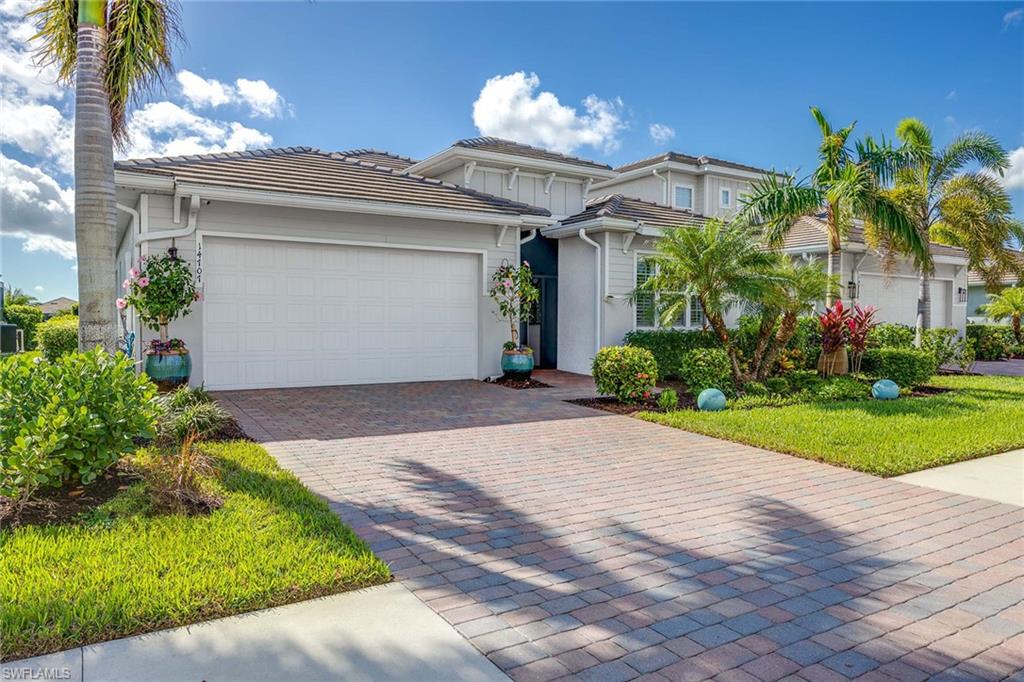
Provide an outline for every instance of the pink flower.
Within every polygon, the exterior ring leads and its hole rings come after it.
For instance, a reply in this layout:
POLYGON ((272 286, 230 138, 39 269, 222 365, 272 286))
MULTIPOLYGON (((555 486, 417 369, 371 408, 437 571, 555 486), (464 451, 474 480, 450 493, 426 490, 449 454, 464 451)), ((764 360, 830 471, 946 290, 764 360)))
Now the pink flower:
POLYGON ((150 281, 148 277, 142 276, 144 277, 140 277, 138 281, 138 285, 143 288, 149 285, 150 281))
POLYGON ((530 265, 528 261, 524 260, 523 259, 522 264, 525 267, 530 267, 530 265))
POLYGON ((137 268, 131 268, 129 271, 129 278, 134 279, 139 277, 140 275, 140 270, 137 268))
POLYGON ((504 282, 504 286, 508 288, 512 288, 513 284, 512 280, 507 278, 504 282))
POLYGON ((118 298, 116 301, 116 307, 119 309, 125 309, 127 306, 127 302, 122 298, 118 298))
POLYGON ((130 286, 130 280, 126 278, 123 282, 122 287, 127 290, 130 286))
POLYGON ((203 299, 203 295, 201 291, 197 291, 194 296, 194 300, 197 301, 202 301, 203 299))

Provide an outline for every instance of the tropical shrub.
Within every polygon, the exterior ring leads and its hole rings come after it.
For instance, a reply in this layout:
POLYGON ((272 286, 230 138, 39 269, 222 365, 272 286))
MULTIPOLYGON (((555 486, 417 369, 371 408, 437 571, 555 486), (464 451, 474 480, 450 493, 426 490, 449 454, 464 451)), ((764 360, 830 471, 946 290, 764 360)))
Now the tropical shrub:
POLYGON ((981 325, 967 325, 966 336, 973 343, 976 357, 979 360, 991 361, 1004 359, 1009 355, 1010 349, 1013 344, 1013 336, 1010 328, 1002 325, 981 325))
POLYGON ((791 372, 785 376, 792 390, 797 392, 804 391, 815 391, 824 381, 815 370, 802 370, 791 372))
POLYGON ((56 487, 74 478, 86 485, 133 448, 136 436, 150 436, 158 413, 155 386, 144 376, 134 374, 132 361, 120 354, 112 356, 97 348, 89 352, 64 355, 52 361, 17 354, 0 361, 0 495, 23 501, 40 487, 56 487))
POLYGON ((855 374, 860 372, 861 359, 867 347, 868 337, 871 331, 877 324, 873 319, 878 309, 872 306, 864 308, 855 303, 854 308, 847 321, 848 332, 847 336, 852 360, 852 370, 855 374))
POLYGON ((620 401, 626 403, 633 403, 650 397, 658 377, 658 367, 652 353, 646 349, 630 346, 611 346, 600 349, 593 360, 592 371, 598 393, 612 395, 620 401))
POLYGON ((14 304, 16 305, 5 305, 4 312, 7 321, 23 331, 25 350, 32 350, 36 348, 36 328, 44 319, 43 311, 39 308, 31 305, 14 304))
POLYGON ((138 267, 130 268, 129 276, 122 285, 126 292, 124 298, 117 299, 118 308, 123 309, 130 306, 136 310, 141 321, 154 331, 159 331, 161 341, 166 340, 167 326, 173 320, 190 314, 192 304, 200 298, 195 286, 195 281, 188 263, 174 255, 166 254, 153 257, 143 257, 138 267))
MULTIPOLYGON (((844 306, 840 298, 832 306, 827 308, 818 318, 821 335, 821 351, 823 355, 828 356, 837 351, 844 348, 848 340, 851 311, 844 306)), ((823 369, 826 376, 831 374, 834 370, 829 361, 823 369)))
POLYGON ((744 384, 742 393, 748 396, 761 396, 770 394, 767 388, 763 383, 755 381, 751 381, 744 384))
POLYGON ((911 388, 926 383, 936 371, 937 365, 934 355, 930 352, 918 349, 890 348, 877 348, 866 351, 863 360, 863 371, 873 379, 890 379, 903 388, 911 388))
POLYGON ((677 392, 672 389, 665 389, 658 395, 657 403, 660 408, 666 411, 671 411, 678 408, 679 401, 677 392))
POLYGON ((732 395, 734 387, 729 357, 722 348, 699 348, 687 352, 684 357, 681 372, 681 379, 686 385, 690 393, 695 396, 705 389, 710 388, 717 388, 727 395, 732 395))
POLYGON ((910 326, 894 323, 880 323, 870 330, 867 337, 867 347, 872 348, 912 348, 914 344, 915 332, 910 326))
POLYGON ((160 397, 159 402, 162 409, 157 424, 157 440, 163 444, 181 444, 188 440, 202 440, 214 437, 233 420, 229 412, 220 407, 204 389, 184 386, 160 397))
POLYGON ((1008 319, 1016 344, 1024 344, 1024 330, 1022 330, 1022 318, 1024 318, 1024 286, 1018 286, 1004 289, 998 294, 988 294, 989 302, 981 307, 981 311, 991 319, 998 322, 1008 319))
POLYGON ((62 355, 76 351, 78 347, 78 316, 57 316, 38 325, 36 332, 36 339, 39 350, 46 359, 53 360, 62 355))
POLYGON ((921 348, 933 354, 938 367, 949 365, 957 365, 962 371, 967 371, 973 363, 975 358, 975 353, 973 345, 966 337, 961 338, 957 329, 953 328, 931 328, 923 331, 921 348))
POLYGON ((627 345, 648 349, 653 354, 659 370, 659 376, 664 379, 680 379, 685 353, 697 348, 721 348, 721 343, 713 332, 707 331, 665 329, 651 330, 638 330, 629 331, 624 338, 627 345))
POLYGON ((772 394, 786 394, 790 389, 790 385, 786 378, 782 377, 769 377, 764 383, 767 391, 772 394))
POLYGON ((533 274, 528 262, 524 260, 519 267, 510 264, 506 261, 499 266, 492 275, 492 284, 488 294, 498 307, 497 316, 509 324, 510 341, 505 343, 504 350, 513 350, 519 346, 519 326, 521 322, 529 321, 534 304, 539 300, 540 290, 533 282, 533 274))
POLYGON ((849 376, 838 376, 827 379, 814 389, 813 393, 815 400, 826 402, 857 400, 867 399, 870 395, 870 386, 849 376))

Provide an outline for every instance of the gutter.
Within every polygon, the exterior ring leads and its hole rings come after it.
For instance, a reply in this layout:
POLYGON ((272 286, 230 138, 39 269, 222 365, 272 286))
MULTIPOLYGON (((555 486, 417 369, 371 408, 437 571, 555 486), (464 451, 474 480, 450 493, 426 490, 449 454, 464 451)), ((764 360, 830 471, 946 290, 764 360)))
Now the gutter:
POLYGON ((601 274, 602 264, 600 244, 586 235, 586 228, 580 228, 578 232, 578 237, 584 242, 595 248, 595 304, 594 308, 595 320, 595 356, 601 347, 601 306, 602 298, 601 285, 602 279, 601 274))

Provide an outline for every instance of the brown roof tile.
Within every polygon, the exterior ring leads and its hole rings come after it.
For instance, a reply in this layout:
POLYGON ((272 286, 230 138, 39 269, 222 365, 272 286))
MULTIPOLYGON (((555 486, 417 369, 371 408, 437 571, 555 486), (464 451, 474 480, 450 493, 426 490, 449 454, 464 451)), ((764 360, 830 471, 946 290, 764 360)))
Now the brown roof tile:
MULTIPOLYGON (((981 285, 985 284, 985 279, 978 271, 971 269, 968 273, 968 281, 969 285, 981 285)), ((1024 268, 1024 251, 1007 248, 1005 251, 1010 254, 1020 262, 1022 268, 1024 268)), ((1009 273, 1002 280, 1004 284, 1015 284, 1019 281, 1016 273, 1009 273)))
MULTIPOLYGON (((815 216, 804 216, 797 220, 785 237, 783 248, 794 249, 813 247, 828 247, 828 234, 826 224, 822 218, 815 216)), ((946 255, 958 257, 965 257, 965 250, 958 248, 932 242, 929 249, 933 255, 946 255)), ((850 232, 845 241, 857 244, 866 244, 863 224, 858 221, 851 227, 850 232)))
POLYGON ((415 160, 385 151, 372 149, 354 149, 336 152, 343 156, 371 162, 377 165, 396 170, 404 170, 415 163, 415 160))
POLYGON ((688 211, 672 208, 649 202, 625 197, 619 193, 594 198, 588 201, 585 210, 560 221, 562 225, 571 225, 602 217, 632 220, 653 227, 671 227, 684 225, 695 226, 703 224, 707 220, 704 216, 688 211))
POLYGON ((759 173, 770 173, 774 171, 707 156, 698 157, 676 152, 667 152, 655 156, 640 160, 615 168, 619 173, 646 167, 668 161, 693 165, 715 164, 720 166, 759 173))
POLYGON ((611 170, 611 166, 597 162, 568 155, 496 137, 478 137, 459 140, 452 145, 458 147, 477 149, 519 156, 606 170, 611 170))

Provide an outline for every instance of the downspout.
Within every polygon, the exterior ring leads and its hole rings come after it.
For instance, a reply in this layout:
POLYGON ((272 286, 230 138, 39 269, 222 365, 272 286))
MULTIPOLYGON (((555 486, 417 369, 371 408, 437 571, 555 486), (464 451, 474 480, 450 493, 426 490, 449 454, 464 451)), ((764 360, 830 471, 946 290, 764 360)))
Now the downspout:
POLYGON ((663 205, 668 206, 672 206, 669 202, 669 181, 668 177, 661 174, 657 168, 652 169, 652 174, 663 182, 663 205))
POLYGON ((601 349, 601 307, 602 297, 601 286, 602 278, 601 271, 602 269, 601 248, 600 244, 587 236, 585 228, 580 228, 578 233, 579 239, 595 248, 595 305, 594 309, 595 319, 595 354, 601 349))
POLYGON ((175 230, 169 230, 154 232, 148 232, 141 235, 138 242, 140 245, 145 242, 163 239, 174 239, 189 236, 194 233, 197 227, 197 216, 200 204, 200 197, 197 193, 190 196, 190 204, 188 214, 188 221, 186 227, 175 230))
POLYGON ((525 244, 531 241, 536 238, 538 232, 537 228, 532 228, 527 237, 520 239, 520 245, 525 244))

